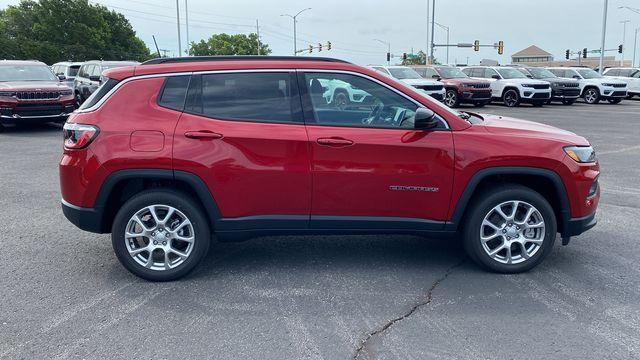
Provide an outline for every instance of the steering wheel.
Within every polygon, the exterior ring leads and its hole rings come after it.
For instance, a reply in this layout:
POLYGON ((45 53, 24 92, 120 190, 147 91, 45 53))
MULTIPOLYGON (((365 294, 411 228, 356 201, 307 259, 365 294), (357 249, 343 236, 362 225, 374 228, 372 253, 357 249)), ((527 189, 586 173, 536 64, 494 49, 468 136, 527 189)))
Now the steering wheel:
POLYGON ((382 112, 384 108, 384 104, 380 101, 372 110, 368 117, 364 118, 362 121, 363 124, 370 125, 374 123, 378 118, 382 112))

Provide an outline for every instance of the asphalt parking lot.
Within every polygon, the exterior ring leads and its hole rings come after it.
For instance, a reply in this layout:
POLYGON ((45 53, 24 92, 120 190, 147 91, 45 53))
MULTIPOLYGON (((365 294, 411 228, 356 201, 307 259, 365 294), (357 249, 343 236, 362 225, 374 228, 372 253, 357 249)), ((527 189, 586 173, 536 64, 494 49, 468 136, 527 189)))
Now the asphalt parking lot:
POLYGON ((640 99, 615 105, 610 104, 508 108, 497 105, 487 106, 482 112, 518 117, 554 125, 588 137, 600 155, 602 195, 597 226, 563 248, 559 243, 543 264, 527 274, 501 275, 483 272, 467 260, 456 241, 431 240, 410 236, 345 236, 263 238, 241 243, 215 243, 205 263, 184 280, 170 283, 150 283, 130 275, 118 262, 112 250, 109 236, 83 232, 67 222, 60 211, 57 166, 62 144, 60 129, 53 126, 27 127, 0 134, 0 246, 0 359, 82 358, 351 359, 623 359, 640 358, 640 189, 640 99))

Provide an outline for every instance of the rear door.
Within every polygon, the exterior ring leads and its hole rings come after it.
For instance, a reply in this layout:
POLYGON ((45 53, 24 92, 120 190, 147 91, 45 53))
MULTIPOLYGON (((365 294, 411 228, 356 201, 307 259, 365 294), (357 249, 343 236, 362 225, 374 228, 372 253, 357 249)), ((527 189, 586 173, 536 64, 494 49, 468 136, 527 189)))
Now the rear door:
POLYGON ((299 74, 299 85, 303 90, 303 101, 311 151, 313 186, 311 217, 311 228, 331 228, 366 229, 371 227, 393 229, 417 226, 424 229, 438 229, 446 219, 453 175, 453 144, 451 132, 447 129, 444 120, 438 129, 430 131, 413 130, 413 119, 416 110, 420 105, 377 80, 353 73, 311 72, 299 74), (369 100, 364 103, 351 103, 344 107, 337 107, 322 96, 324 91, 321 82, 341 81, 353 88, 367 93, 369 100))
POLYGON ((246 228, 307 228, 310 209, 311 181, 307 133, 304 126, 295 72, 262 70, 246 72, 218 72, 192 75, 185 110, 177 125, 174 137, 174 166, 176 170, 188 171, 199 176, 206 184, 214 197, 223 219, 216 225, 218 231, 246 228))

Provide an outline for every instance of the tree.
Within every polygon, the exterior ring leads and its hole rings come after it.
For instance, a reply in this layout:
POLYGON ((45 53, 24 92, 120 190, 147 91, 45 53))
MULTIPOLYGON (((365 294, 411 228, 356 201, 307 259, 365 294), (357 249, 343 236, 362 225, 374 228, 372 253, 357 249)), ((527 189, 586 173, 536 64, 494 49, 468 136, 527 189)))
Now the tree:
MULTIPOLYGON (((231 35, 224 33, 220 34, 214 34, 207 40, 202 40, 199 42, 193 42, 190 44, 189 55, 195 56, 218 55, 258 55, 258 37, 254 32, 247 35, 241 34, 231 35)), ((271 50, 267 44, 260 43, 260 55, 267 55, 271 53, 271 50)))
POLYGON ((17 5, 8 7, 0 12, 0 58, 13 59, 36 59, 49 64, 67 60, 83 61, 93 59, 116 60, 133 60, 142 61, 151 58, 149 50, 142 40, 137 37, 130 23, 122 14, 109 10, 103 6, 89 4, 87 0, 23 0, 17 5))
MULTIPOLYGON (((425 65, 426 63, 427 56, 425 52, 421 50, 416 53, 418 54, 412 55, 408 54, 407 59, 402 61, 402 65, 425 65)), ((433 58, 433 64, 435 65, 439 65, 440 63, 437 58, 433 58)))

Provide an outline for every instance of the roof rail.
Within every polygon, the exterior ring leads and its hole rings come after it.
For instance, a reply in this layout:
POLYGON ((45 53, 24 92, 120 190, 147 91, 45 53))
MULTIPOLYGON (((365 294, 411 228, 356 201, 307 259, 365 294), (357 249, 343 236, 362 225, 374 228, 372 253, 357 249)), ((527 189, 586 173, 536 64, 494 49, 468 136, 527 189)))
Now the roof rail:
POLYGON ((314 61, 329 62, 350 63, 343 60, 333 58, 321 57, 275 56, 244 55, 237 55, 235 56, 198 56, 182 57, 160 58, 151 59, 142 63, 141 65, 148 65, 172 63, 194 62, 225 61, 256 61, 260 60, 289 61, 314 61))

